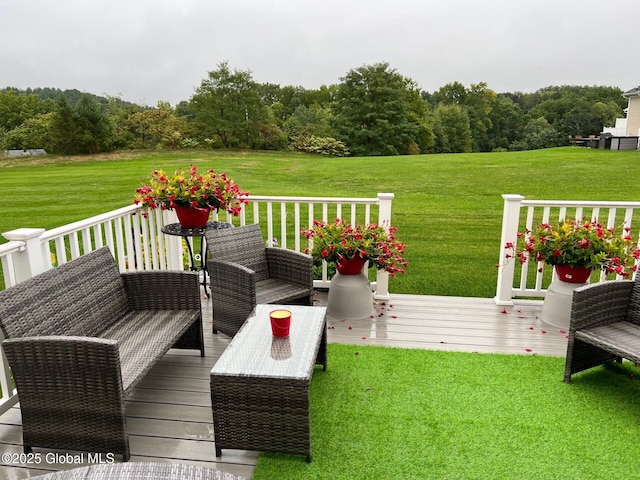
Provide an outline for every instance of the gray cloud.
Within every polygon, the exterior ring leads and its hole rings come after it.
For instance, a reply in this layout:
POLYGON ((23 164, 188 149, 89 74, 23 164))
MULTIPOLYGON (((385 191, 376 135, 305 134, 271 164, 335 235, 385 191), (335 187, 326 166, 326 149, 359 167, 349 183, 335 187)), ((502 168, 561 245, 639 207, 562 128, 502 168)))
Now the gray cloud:
POLYGON ((415 80, 423 90, 433 91, 455 80, 467 85, 484 81, 495 91, 533 91, 546 86, 566 84, 618 86, 624 90, 640 85, 640 65, 637 61, 637 29, 630 23, 640 16, 640 3, 636 0, 575 0, 520 2, 505 0, 451 0, 445 1, 395 0, 269 0, 59 0, 0 0, 0 86, 73 88, 97 94, 119 95, 126 100, 153 105, 160 99, 174 103, 189 99, 202 79, 222 61, 227 60, 232 68, 252 70, 255 81, 317 88, 322 85, 336 83, 352 68, 384 61, 400 73, 415 80))

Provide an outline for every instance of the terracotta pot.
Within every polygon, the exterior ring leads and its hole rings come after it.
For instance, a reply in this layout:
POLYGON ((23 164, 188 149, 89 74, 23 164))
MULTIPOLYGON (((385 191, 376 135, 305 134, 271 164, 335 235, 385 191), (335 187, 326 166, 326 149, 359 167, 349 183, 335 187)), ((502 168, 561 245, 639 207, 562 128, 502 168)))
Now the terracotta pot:
POLYGON ((367 260, 358 256, 354 256, 353 258, 349 259, 344 258, 336 263, 336 267, 338 272, 342 275, 357 275, 361 273, 365 262, 367 260))
POLYGON ((587 282, 593 270, 585 266, 573 267, 566 265, 556 265, 555 270, 559 280, 569 283, 583 283, 587 282))
POLYGON ((183 228, 204 228, 209 218, 210 210, 201 208, 191 207, 184 207, 176 206, 175 209, 178 219, 183 228))

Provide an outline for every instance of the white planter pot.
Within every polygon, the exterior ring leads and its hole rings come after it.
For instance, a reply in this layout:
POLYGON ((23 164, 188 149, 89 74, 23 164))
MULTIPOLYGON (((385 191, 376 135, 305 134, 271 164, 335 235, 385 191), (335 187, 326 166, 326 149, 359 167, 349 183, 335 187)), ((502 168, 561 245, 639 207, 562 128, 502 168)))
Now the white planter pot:
POLYGON ((358 319, 367 318, 373 315, 373 296, 370 283, 364 272, 357 275, 344 275, 337 273, 332 279, 330 284, 327 305, 327 314, 338 319, 358 319))

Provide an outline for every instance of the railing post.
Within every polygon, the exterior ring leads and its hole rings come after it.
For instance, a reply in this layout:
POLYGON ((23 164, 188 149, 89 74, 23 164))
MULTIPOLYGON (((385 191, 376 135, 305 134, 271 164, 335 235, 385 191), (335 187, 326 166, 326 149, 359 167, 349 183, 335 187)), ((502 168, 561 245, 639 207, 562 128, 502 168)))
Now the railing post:
MULTIPOLYGON (((378 224, 387 228, 391 226, 391 221, 392 201, 395 195, 392 193, 378 193, 379 205, 379 213, 378 224)), ((388 287, 389 281, 389 274, 385 271, 381 270, 377 270, 376 289, 374 293, 374 299, 379 300, 389 300, 390 298, 388 287)))
POLYGON ((496 293, 494 300, 497 305, 513 305, 512 294, 515 270, 515 259, 505 263, 505 257, 506 251, 505 246, 507 242, 511 242, 515 245, 517 241, 517 237, 521 204, 525 197, 521 195, 507 194, 502 195, 504 202, 501 239, 498 274, 496 293))
MULTIPOLYGON (((22 228, 6 232, 2 234, 7 240, 11 241, 22 242, 25 249, 13 255, 13 267, 15 274, 15 281, 18 283, 28 279, 46 270, 40 238, 46 229, 38 228, 22 228)), ((18 402, 17 392, 13 386, 9 365, 5 354, 0 346, 0 386, 2 390, 2 395, 0 398, 0 414, 6 411, 18 402)), ((0 341, 5 338, 0 332, 0 341)))
POLYGON ((38 228, 22 228, 3 233, 6 240, 24 242, 25 250, 14 255, 14 268, 17 283, 32 277, 47 270, 44 260, 40 238, 46 229, 38 228))
MULTIPOLYGON (((183 237, 175 236, 166 236, 167 270, 184 270, 183 255, 183 237)), ((164 224, 174 223, 178 221, 175 212, 172 210, 165 210, 163 213, 164 224)))

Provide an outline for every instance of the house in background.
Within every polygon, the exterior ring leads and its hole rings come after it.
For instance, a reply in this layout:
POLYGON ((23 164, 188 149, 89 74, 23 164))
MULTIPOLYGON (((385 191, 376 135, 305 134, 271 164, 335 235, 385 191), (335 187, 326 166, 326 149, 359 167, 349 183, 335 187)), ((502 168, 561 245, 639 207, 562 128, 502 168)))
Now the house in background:
POLYGON ((631 150, 640 149, 640 145, 639 141, 640 135, 640 86, 623 93, 623 97, 628 98, 628 106, 626 110, 626 118, 620 118, 616 119, 615 127, 605 127, 600 135, 599 148, 615 150, 631 150))

